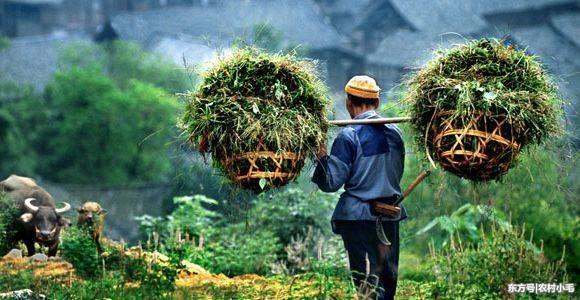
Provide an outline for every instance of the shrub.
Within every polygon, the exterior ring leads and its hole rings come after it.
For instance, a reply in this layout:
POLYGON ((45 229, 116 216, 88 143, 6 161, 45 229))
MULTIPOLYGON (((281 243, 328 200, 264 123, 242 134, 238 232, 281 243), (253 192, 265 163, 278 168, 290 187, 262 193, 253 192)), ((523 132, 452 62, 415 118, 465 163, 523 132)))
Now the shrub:
POLYGON ((245 274, 269 274, 273 264, 278 258, 277 253, 281 252, 282 246, 272 232, 264 231, 250 231, 244 230, 242 225, 237 224, 217 229, 215 234, 196 239, 190 236, 181 235, 179 239, 175 233, 157 245, 157 249, 168 256, 172 265, 179 266, 183 259, 199 265, 212 273, 222 273, 228 276, 233 276, 245 274))
POLYGON ((155 295, 158 297, 174 290, 174 281, 177 274, 177 270, 175 266, 171 264, 161 264, 150 261, 141 257, 127 257, 125 263, 125 282, 135 282, 142 286, 139 288, 143 290, 148 294, 155 295))
POLYGON ((502 297, 510 297, 507 292, 508 284, 513 283, 559 283, 566 282, 567 278, 563 259, 555 262, 550 262, 543 256, 543 252, 530 242, 524 235, 524 229, 505 230, 493 228, 478 246, 463 245, 460 239, 455 239, 453 243, 443 251, 434 253, 435 266, 434 270, 437 278, 436 290, 443 298, 482 299, 496 299, 502 297))
POLYGON ((221 218, 220 214, 205 207, 206 206, 213 206, 217 204, 217 201, 202 195, 189 196, 175 197, 173 201, 176 207, 172 213, 165 217, 156 217, 145 215, 134 218, 140 222, 139 229, 142 236, 147 239, 152 238, 153 234, 157 234, 162 238, 167 238, 175 234, 180 234, 187 235, 194 237, 206 236, 212 232, 212 226, 216 224, 221 218))
POLYGON ((203 206, 214 206, 218 203, 216 200, 200 195, 193 196, 175 197, 174 202, 177 207, 170 215, 168 227, 171 232, 178 231, 199 237, 210 233, 212 226, 217 223, 221 215, 203 206))
POLYGON ((135 217, 135 221, 139 222, 139 231, 142 239, 148 240, 152 238, 155 233, 161 236, 166 236, 170 233, 167 227, 167 222, 166 217, 145 215, 141 215, 143 216, 135 217))
POLYGON ((276 261, 278 252, 283 248, 276 237, 273 233, 264 230, 256 231, 247 231, 238 226, 229 226, 221 230, 207 241, 204 251, 210 253, 210 264, 202 266, 215 273, 222 273, 231 276, 245 274, 266 274, 270 273, 271 266, 276 261))
POLYGON ((418 235, 430 232, 438 225, 440 231, 435 240, 438 245, 447 246, 452 239, 458 237, 467 242, 474 243, 480 242, 482 238, 482 231, 478 230, 484 226, 488 227, 491 225, 498 226, 506 230, 511 230, 511 225, 504 219, 503 214, 492 207, 483 205, 479 205, 465 204, 454 212, 449 216, 439 216, 433 220, 423 228, 417 232, 418 235))
POLYGON ((319 231, 314 231, 310 226, 304 235, 293 236, 288 244, 284 248, 285 256, 279 255, 282 259, 274 264, 271 271, 276 274, 294 274, 308 272, 312 272, 331 277, 350 277, 347 267, 347 255, 343 247, 341 239, 336 236, 326 237, 319 231))
POLYGON ((10 250, 16 246, 16 236, 19 229, 21 225, 19 218, 20 213, 18 209, 14 204, 4 193, 0 191, 0 256, 4 255, 10 250))
POLYGON ((296 188, 289 188, 282 191, 277 191, 262 194, 255 200, 255 206, 249 211, 249 223, 251 227, 267 229, 275 234, 283 244, 288 244, 291 238, 296 236, 306 234, 305 230, 310 227, 315 231, 320 231, 325 235, 330 234, 330 224, 329 222, 334 206, 338 200, 338 194, 333 194, 323 193, 319 191, 308 193, 296 188))
POLYGON ((84 278, 95 278, 102 275, 102 269, 101 260, 98 253, 96 244, 92 237, 89 229, 85 227, 70 227, 63 231, 61 235, 62 243, 61 241, 60 249, 61 257, 73 265, 76 270, 78 275, 84 278))
POLYGON ((179 266, 183 259, 199 265, 212 273, 222 273, 229 276, 248 274, 269 274, 273 264, 278 258, 277 253, 281 252, 282 246, 273 233, 263 230, 255 231, 245 230, 242 224, 234 224, 215 231, 212 235, 196 238, 189 236, 174 234, 157 245, 157 250, 168 256, 172 265, 179 266))
POLYGON ((12 274, 7 271, 9 270, 1 270, 7 272, 0 272, 0 291, 4 292, 16 290, 26 289, 30 288, 33 283, 35 282, 34 277, 31 270, 20 271, 12 273, 12 274))
POLYGON ((221 218, 220 214, 210 210, 204 206, 217 204, 217 201, 200 195, 189 197, 177 197, 173 200, 178 207, 166 218, 146 216, 139 217, 141 230, 149 237, 147 249, 155 249, 169 256, 173 264, 178 265, 184 259, 196 263, 213 272, 235 275, 250 273, 265 274, 269 272, 271 264, 277 259, 276 253, 281 252, 282 248, 275 234, 267 230, 248 228, 243 224, 231 224, 224 226, 218 222, 221 218), (158 233, 158 241, 153 237, 153 245, 150 239, 158 233), (221 227, 213 228, 220 225, 221 227))

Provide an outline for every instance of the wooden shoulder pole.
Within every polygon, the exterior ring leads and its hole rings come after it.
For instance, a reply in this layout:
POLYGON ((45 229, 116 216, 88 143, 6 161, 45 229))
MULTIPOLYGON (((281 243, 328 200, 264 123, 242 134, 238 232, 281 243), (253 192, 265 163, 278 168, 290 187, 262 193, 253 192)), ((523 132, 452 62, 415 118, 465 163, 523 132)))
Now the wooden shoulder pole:
POLYGON ((410 194, 415 188, 418 184, 422 182, 425 178, 431 174, 431 171, 429 170, 425 170, 416 177, 415 179, 407 188, 403 193, 401 199, 397 202, 400 202, 410 194))

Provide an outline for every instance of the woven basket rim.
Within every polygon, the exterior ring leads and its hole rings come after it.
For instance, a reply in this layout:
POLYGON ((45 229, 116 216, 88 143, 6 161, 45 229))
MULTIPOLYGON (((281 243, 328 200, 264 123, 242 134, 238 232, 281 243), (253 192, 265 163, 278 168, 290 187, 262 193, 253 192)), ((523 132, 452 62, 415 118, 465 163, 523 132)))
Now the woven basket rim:
POLYGON ((235 154, 231 154, 221 159, 222 163, 231 173, 231 178, 236 182, 250 181, 258 179, 266 179, 286 181, 290 181, 298 176, 301 169, 297 166, 301 165, 305 158, 303 154, 284 150, 273 151, 267 150, 263 144, 260 144, 256 151, 243 152, 235 154), (264 159, 264 158, 272 161, 275 166, 274 170, 265 171, 260 168, 257 163, 257 159, 264 159), (238 172, 230 168, 233 163, 246 160, 249 164, 248 170, 238 170, 238 172), (291 165, 285 168, 283 165, 285 161, 290 161, 291 165))

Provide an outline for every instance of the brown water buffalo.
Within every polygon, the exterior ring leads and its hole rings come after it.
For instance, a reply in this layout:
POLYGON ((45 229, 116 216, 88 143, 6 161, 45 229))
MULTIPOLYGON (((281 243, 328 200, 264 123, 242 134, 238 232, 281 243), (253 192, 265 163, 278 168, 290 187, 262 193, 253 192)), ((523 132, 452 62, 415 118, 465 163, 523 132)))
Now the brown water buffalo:
POLYGON ((77 209, 79 215, 77 221, 77 226, 84 226, 88 227, 93 238, 97 246, 99 252, 102 252, 102 248, 100 243, 106 211, 101 207, 99 203, 90 201, 84 203, 81 207, 77 209))
POLYGON ((0 192, 5 192, 9 198, 14 202, 22 214, 20 218, 24 225, 18 231, 17 239, 23 241, 27 248, 29 257, 35 254, 35 249, 34 244, 36 243, 49 248, 48 256, 55 256, 57 252, 59 243, 59 238, 61 227, 70 225, 70 221, 60 215, 68 211, 72 208, 68 203, 64 202, 64 207, 57 209, 54 200, 50 194, 37 185, 35 181, 29 178, 12 175, 0 183, 0 192))

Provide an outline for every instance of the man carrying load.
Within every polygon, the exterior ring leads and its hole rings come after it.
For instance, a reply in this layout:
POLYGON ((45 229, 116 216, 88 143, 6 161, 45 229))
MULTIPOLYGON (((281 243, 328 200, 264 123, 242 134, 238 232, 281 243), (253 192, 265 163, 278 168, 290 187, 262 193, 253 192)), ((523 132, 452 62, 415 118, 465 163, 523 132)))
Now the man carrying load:
MULTIPOLYGON (((318 151, 318 162, 312 180, 323 192, 334 192, 344 186, 344 191, 341 195, 332 217, 333 232, 341 235, 348 257, 353 280, 360 294, 372 299, 393 299, 396 291, 399 251, 399 222, 407 217, 405 208, 401 206, 401 212, 395 217, 380 216, 373 208, 373 203, 379 202, 393 205, 401 196, 400 182, 403 174, 405 150, 401 132, 395 124, 383 125, 351 125, 344 128, 337 136, 328 155, 324 146, 318 151)), ((378 107, 380 89, 373 78, 366 76, 355 76, 346 85, 346 109, 354 120, 381 118, 375 111, 378 107)))

